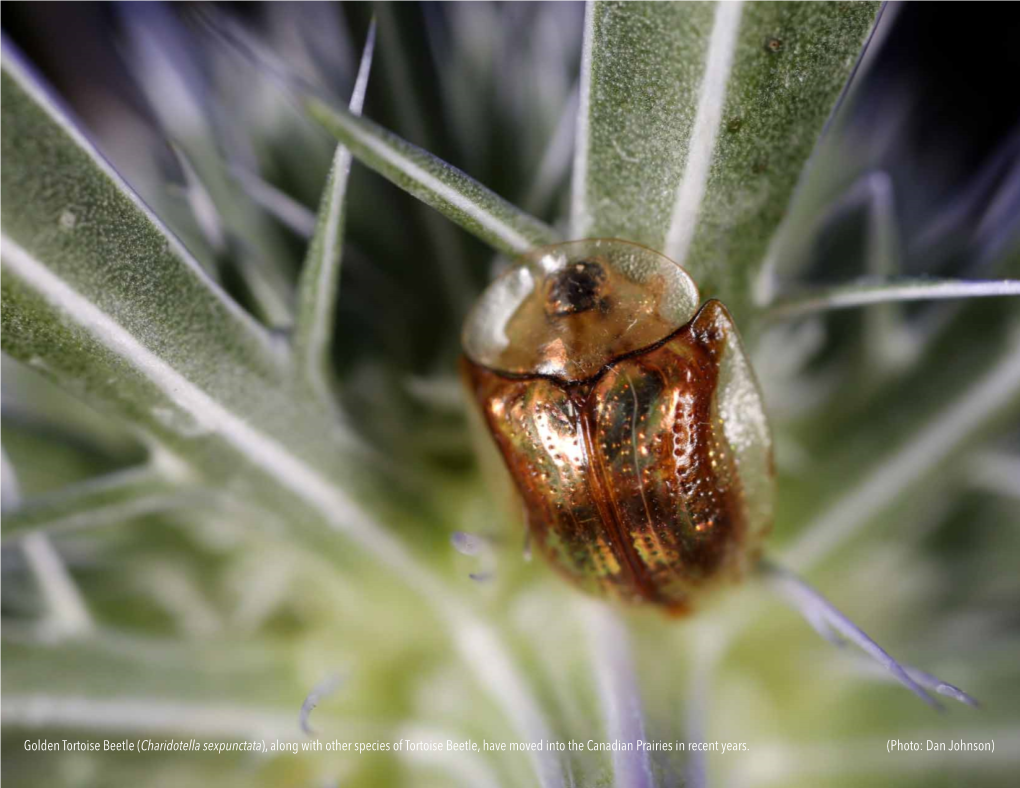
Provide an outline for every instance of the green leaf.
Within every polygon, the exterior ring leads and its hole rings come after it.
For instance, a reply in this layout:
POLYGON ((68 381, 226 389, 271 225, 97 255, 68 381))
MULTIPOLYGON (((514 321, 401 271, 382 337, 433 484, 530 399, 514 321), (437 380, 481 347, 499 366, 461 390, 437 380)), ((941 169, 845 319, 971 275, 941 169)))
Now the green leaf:
MULTIPOLYGON (((88 608, 66 566, 60 554, 44 533, 35 532, 28 535, 20 544, 22 556, 45 603, 46 612, 35 628, 43 636, 55 640, 82 635, 90 631, 93 624, 88 608)), ((2 461, 2 501, 4 512, 4 528, 8 528, 12 513, 21 507, 21 488, 14 468, 5 451, 0 447, 0 457, 2 461)))
MULTIPOLYGON (((896 435, 876 418, 876 424, 857 429, 859 441, 865 436, 873 442, 892 447, 881 454, 871 455, 857 478, 848 478, 838 492, 811 520, 783 552, 782 562, 801 573, 822 561, 910 491, 956 457, 994 424, 1015 419, 1020 410, 1020 336, 1009 337, 1005 352, 994 357, 983 374, 964 379, 948 401, 935 411, 916 414, 903 435, 896 435)), ((926 373, 934 387, 934 376, 926 373)))
MULTIPOLYGON (((381 44, 381 63, 386 82, 390 89, 387 93, 399 132, 426 149, 437 150, 439 144, 435 113, 428 113, 424 105, 424 95, 430 75, 415 67, 407 53, 417 43, 408 36, 408 26, 399 23, 391 3, 376 3, 373 8, 378 16, 381 44)), ((470 280, 463 241, 444 218, 418 204, 416 208, 417 218, 433 249, 434 263, 438 270, 448 304, 457 312, 465 312, 469 307, 474 294, 469 284, 470 280)), ((419 28, 412 23, 409 28, 416 33, 419 28)))
POLYGON ((46 613, 38 623, 38 631, 41 637, 54 640, 77 637, 88 634, 94 626, 88 607, 63 558, 47 536, 41 533, 34 533, 24 538, 21 543, 23 554, 34 580, 45 602, 46 613))
POLYGON ((688 268, 706 296, 721 297, 739 317, 747 308, 751 280, 784 213, 802 169, 856 61, 873 22, 878 3, 646 3, 596 2, 587 8, 581 103, 575 160, 572 232, 575 236, 613 236, 640 242, 662 251, 688 268))
MULTIPOLYGON (((24 196, 3 201, 2 348, 18 359, 32 361, 58 382, 142 428, 201 473, 206 483, 263 511, 271 524, 286 522, 288 535, 329 556, 344 550, 335 536, 342 534, 402 580, 435 615, 478 682, 504 712, 521 738, 537 742, 552 735, 542 709, 496 633, 474 614, 433 570, 379 523, 349 491, 351 480, 372 468, 324 411, 298 396, 301 392, 285 378, 289 368, 262 329, 227 300, 19 65, 3 60, 2 144, 4 192, 24 196)), ((531 761, 543 786, 562 785, 561 765, 555 753, 535 752, 531 761)))
MULTIPOLYGON (((162 223, 148 210, 31 76, 23 65, 4 55, 3 66, 2 187, 9 198, 2 203, 5 274, 9 250, 21 259, 45 259, 49 271, 128 330, 154 352, 192 378, 215 388, 224 388, 224 370, 208 356, 209 336, 214 336, 228 351, 232 365, 264 380, 281 380, 282 358, 272 337, 222 292, 162 223)), ((32 343, 23 341, 20 324, 9 325, 5 310, 4 350, 28 360, 32 359, 32 343)))
POLYGON ((594 2, 586 7, 580 105, 577 123, 571 209, 571 237, 620 237, 663 251, 675 196, 686 164, 691 133, 715 11, 712 3, 652 3, 594 2))
POLYGON ((342 109, 331 107, 316 98, 306 99, 308 111, 346 146, 357 159, 401 188, 439 211, 448 218, 499 251, 515 256, 535 247, 550 244, 557 240, 551 228, 517 208, 456 168, 372 122, 342 109))
MULTIPOLYGON (((350 153, 341 143, 336 150, 321 200, 314 234, 310 243, 298 286, 298 303, 293 341, 298 366, 311 388, 323 403, 335 402, 331 386, 332 370, 330 351, 339 291, 346 194, 352 158, 350 153)), ((370 26, 349 108, 353 114, 360 115, 364 102, 375 42, 375 22, 370 26)))
POLYGON ((314 233, 316 224, 316 216, 315 212, 262 178, 258 174, 236 165, 232 170, 233 177, 241 184, 247 195, 268 213, 298 236, 310 240, 314 233))
POLYGON ((983 281, 923 279, 900 279, 891 281, 864 281, 828 288, 810 290, 781 298, 769 306, 766 316, 770 319, 787 319, 815 313, 879 304, 914 301, 941 300, 1020 295, 1020 281, 1014 280, 983 281))
POLYGON ((113 473, 68 486, 54 493, 26 500, 15 510, 4 515, 2 536, 4 544, 8 544, 12 539, 40 531, 52 532, 93 528, 114 524, 145 515, 169 510, 176 507, 188 507, 196 504, 197 496, 184 489, 167 474, 153 466, 143 466, 113 473))
MULTIPOLYGON (((292 699, 301 692, 301 683, 285 650, 264 644, 214 638, 201 643, 190 643, 103 629, 87 640, 64 644, 58 650, 32 639, 15 624, 8 633, 6 623, 3 641, 4 656, 3 681, 10 687, 17 687, 23 700, 48 697, 56 698, 92 696, 127 705, 157 698, 184 704, 205 703, 211 708, 269 706, 284 711, 290 702, 289 726, 297 733, 297 706, 292 699), (73 672, 58 669, 70 659, 81 669, 73 672)), ((119 727, 117 715, 76 720, 73 727, 101 730, 119 727)), ((4 724, 32 725, 31 715, 16 714, 13 709, 4 711, 4 724)), ((134 725, 120 730, 141 730, 145 724, 136 716, 134 725)))
POLYGON ((172 142, 173 150, 184 173, 193 213, 213 249, 222 256, 230 248, 243 263, 238 267, 261 318, 275 328, 288 327, 293 319, 293 277, 286 245, 280 229, 232 177, 224 161, 237 156, 231 146, 237 144, 196 83, 194 72, 178 59, 174 39, 183 36, 179 21, 172 15, 158 10, 141 11, 128 7, 121 15, 129 32, 127 53, 132 65, 131 73, 142 87, 158 81, 165 88, 144 93, 160 128, 172 142), (157 24, 146 20, 146 13, 159 15, 157 24))
POLYGON ((268 334, 215 286, 21 67, 5 58, 3 76, 3 189, 22 198, 4 200, 2 219, 3 349, 94 404, 127 420, 204 474, 205 483, 288 512, 287 496, 297 495, 311 513, 311 521, 382 541, 369 550, 384 559, 413 562, 358 506, 344 486, 360 473, 365 451, 320 408, 299 406, 285 345, 268 334))

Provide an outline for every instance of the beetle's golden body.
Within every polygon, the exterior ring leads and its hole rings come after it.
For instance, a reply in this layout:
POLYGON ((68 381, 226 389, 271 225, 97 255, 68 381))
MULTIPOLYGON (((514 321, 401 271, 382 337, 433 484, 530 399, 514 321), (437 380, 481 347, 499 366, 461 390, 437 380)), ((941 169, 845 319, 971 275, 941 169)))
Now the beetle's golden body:
POLYGON ((502 319, 506 335, 526 333, 539 342, 533 347, 506 346, 465 359, 464 376, 523 500, 530 529, 541 552, 561 572, 586 591, 628 602, 651 602, 683 614, 706 589, 739 578, 757 556, 771 522, 771 450, 759 396, 729 313, 719 301, 710 301, 679 327, 674 326, 698 300, 688 277, 674 280, 694 292, 668 293, 673 263, 649 250, 616 241, 571 243, 560 262, 543 264, 530 291, 523 287, 520 302, 489 318, 502 319), (648 257, 645 269, 619 260, 622 253, 648 257))

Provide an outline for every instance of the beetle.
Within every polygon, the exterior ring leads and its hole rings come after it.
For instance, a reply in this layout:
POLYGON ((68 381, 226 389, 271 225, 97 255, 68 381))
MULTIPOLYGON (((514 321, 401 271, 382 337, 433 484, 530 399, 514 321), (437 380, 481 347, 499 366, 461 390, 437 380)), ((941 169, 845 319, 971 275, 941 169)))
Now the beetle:
POLYGON ((773 518, 773 468, 771 439, 760 392, 730 313, 717 299, 700 304, 697 284, 681 266, 649 248, 616 239, 594 239, 547 246, 525 255, 486 289, 464 322, 462 376, 522 500, 532 540, 557 571, 589 593, 628 603, 651 603, 679 616, 690 612, 709 590, 740 579, 756 563, 773 518))

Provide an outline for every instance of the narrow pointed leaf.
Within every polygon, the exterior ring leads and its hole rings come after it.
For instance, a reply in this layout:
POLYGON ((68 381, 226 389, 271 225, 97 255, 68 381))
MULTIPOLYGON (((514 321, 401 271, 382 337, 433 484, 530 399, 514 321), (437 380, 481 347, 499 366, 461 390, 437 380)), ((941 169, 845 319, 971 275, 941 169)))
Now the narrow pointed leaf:
MULTIPOLYGON (((47 613, 37 628, 46 638, 55 639, 81 635, 88 632, 93 626, 92 618, 79 589, 70 574, 61 556, 45 534, 36 532, 27 536, 20 545, 24 559, 45 602, 47 613)), ((12 512, 21 507, 21 491, 16 472, 5 451, 0 447, 0 457, 2 461, 2 503, 4 511, 4 528, 8 527, 12 512)))
POLYGON ((121 471, 67 487, 54 493, 27 500, 15 510, 4 515, 2 535, 4 544, 29 534, 42 531, 49 533, 101 527, 126 521, 140 516, 196 504, 197 496, 184 489, 166 474, 150 466, 121 471))
POLYGON ((328 106, 319 99, 309 98, 307 102, 308 111, 346 146, 357 159, 398 186, 439 211, 445 216, 499 251, 512 255, 518 255, 532 248, 555 242, 557 238, 551 228, 509 203, 463 172, 372 122, 344 110, 328 106))
MULTIPOLYGON (((346 193, 352 158, 350 153, 341 143, 336 149, 321 201, 315 229, 299 281, 297 314, 293 341, 298 366, 307 383, 322 403, 334 402, 331 387, 330 341, 333 333, 339 290, 346 193)), ((351 114, 360 115, 364 102, 375 43, 375 22, 370 27, 350 105, 351 114)))
POLYGON ((33 366, 65 388, 140 429, 205 474, 207 483, 288 510, 288 496, 296 495, 320 527, 324 523, 374 543, 369 551, 405 566, 412 561, 355 502, 346 486, 357 473, 358 462, 338 465, 337 457, 364 457, 358 443, 316 408, 295 407, 296 388, 290 380, 282 345, 225 296, 101 158, 21 66, 3 60, 3 193, 23 197, 2 201, 3 351, 33 366))
POLYGON ((632 746, 631 750, 623 749, 613 753, 613 771, 616 784, 642 788, 649 788, 655 784, 647 751, 641 749, 641 744, 646 738, 643 710, 629 632, 624 624, 614 612, 601 603, 586 602, 580 613, 585 616, 589 631, 590 652, 594 666, 595 680, 603 718, 603 729, 606 740, 626 742, 632 746))
MULTIPOLYGON (((857 440, 888 447, 883 453, 869 454, 856 479, 850 477, 835 496, 813 517, 783 553, 783 563, 801 573, 819 563, 911 490, 956 456, 997 421, 1015 419, 1020 410, 1020 338, 1012 336, 1003 354, 994 356, 994 363, 979 376, 964 379, 957 392, 938 410, 923 409, 916 400, 911 403, 917 413, 915 422, 895 431, 890 429, 887 421, 876 419, 874 425, 856 423, 853 428, 857 440)), ((920 375, 915 387, 926 384, 937 387, 938 380, 929 370, 920 375)), ((822 475, 826 468, 819 459, 822 475)))
POLYGON ((190 192, 198 186, 204 194, 205 206, 192 204, 199 224, 208 226, 208 219, 202 219, 210 210, 218 217, 220 240, 230 240, 237 248, 239 239, 260 253, 257 258, 249 253, 245 264, 238 269, 246 282, 261 318, 274 327, 286 327, 293 321, 294 292, 286 245, 278 227, 268 220, 257 202, 229 177, 229 170, 223 161, 237 158, 242 145, 238 135, 232 134, 210 99, 208 76, 186 57, 187 35, 179 20, 165 8, 144 8, 126 4, 117 9, 128 33, 126 53, 131 62, 131 72, 137 80, 162 131, 172 140, 186 173, 190 192), (163 90, 144 90, 150 84, 161 84, 163 90))
MULTIPOLYGON (((14 60, 6 46, 3 67, 2 143, 3 233, 8 242, 25 256, 44 260, 51 273, 104 309, 156 353, 194 377, 214 385, 224 377, 206 353, 208 336, 219 337, 235 365, 263 378, 276 379, 282 370, 269 334, 222 292, 177 240, 125 184, 22 64, 14 60)), ((16 356, 31 355, 28 325, 7 326, 7 262, 4 258, 4 350, 16 356)))
POLYGON ((880 304, 913 301, 940 300, 1003 296, 1020 296, 1020 280, 971 281, 944 279, 901 279, 890 281, 864 281, 823 289, 813 290, 779 299, 766 313, 770 319, 787 319, 815 313, 880 304))
POLYGON ((266 211, 296 234, 306 239, 311 239, 315 231, 316 223, 316 213, 270 183, 264 180, 257 174, 239 167, 234 167, 232 173, 245 190, 249 197, 256 202, 266 211))
POLYGON ((674 196, 686 163, 690 137, 715 11, 712 3, 653 3, 589 2, 586 11, 572 200, 572 237, 618 237, 638 242, 660 250, 664 248, 674 196))
POLYGON ((707 295, 719 296, 738 312, 743 310, 751 279, 784 212, 803 167, 852 70, 875 17, 878 3, 643 3, 595 2, 588 7, 572 211, 573 236, 617 236, 657 248, 687 267, 707 295))
MULTIPOLYGON (((424 148, 435 149, 438 141, 434 120, 425 109, 423 96, 430 74, 414 67, 407 56, 407 50, 416 44, 406 36, 407 27, 399 23, 390 3, 380 3, 376 5, 381 41, 381 62, 392 108, 400 133, 424 148)), ((470 305, 473 294, 470 287, 463 241, 443 218, 418 205, 416 213, 433 249, 434 261, 443 285, 449 305, 459 311, 465 311, 470 305)))
POLYGON ((38 623, 40 633, 47 639, 60 639, 85 635, 93 629, 94 623, 87 604, 64 559, 46 534, 36 532, 27 536, 20 544, 24 557, 45 602, 46 613, 38 623))
POLYGON ((885 668, 892 677, 930 705, 937 708, 940 704, 925 690, 929 689, 972 706, 977 705, 973 698, 958 688, 932 675, 913 667, 899 663, 852 621, 819 592, 798 576, 770 562, 763 561, 759 568, 766 580, 781 597, 805 617, 830 643, 835 634, 857 646, 877 664, 885 668))

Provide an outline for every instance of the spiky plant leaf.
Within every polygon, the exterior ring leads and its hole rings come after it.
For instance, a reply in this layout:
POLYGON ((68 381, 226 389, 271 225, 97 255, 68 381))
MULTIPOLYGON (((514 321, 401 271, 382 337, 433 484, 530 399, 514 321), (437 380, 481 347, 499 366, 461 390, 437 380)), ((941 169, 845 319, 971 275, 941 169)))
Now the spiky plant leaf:
POLYGON ((230 176, 230 166, 224 166, 224 158, 233 163, 246 158, 217 109, 206 104, 210 95, 201 66, 185 56, 188 38, 187 30, 169 9, 128 8, 124 14, 135 78, 141 85, 160 84, 160 90, 144 92, 159 126, 169 138, 185 176, 189 200, 196 205, 195 215, 214 255, 211 267, 222 268, 222 258, 229 247, 242 247, 240 273, 247 284, 259 316, 273 326, 285 327, 291 322, 294 294, 282 235, 256 203, 241 198, 242 186, 230 176))
MULTIPOLYGON (((331 385, 330 338, 335 331, 336 304, 339 291, 346 190, 351 166, 351 153, 342 145, 338 145, 334 155, 308 252, 301 275, 294 339, 297 362, 312 389, 324 404, 332 403, 334 396, 331 385)), ((370 28, 349 109, 357 116, 363 107, 375 42, 374 22, 370 28)))
POLYGON ((331 108, 317 99, 309 99, 309 111, 333 133, 360 160, 399 186, 438 210, 450 219, 499 250, 511 255, 516 255, 535 247, 551 243, 557 239, 554 233, 541 222, 513 206, 462 172, 371 122, 340 109, 331 108))
MULTIPOLYGON (((282 378, 282 360, 269 334, 225 296, 156 217, 152 215, 39 86, 7 47, 3 63, 4 109, 4 188, 24 198, 6 201, 3 211, 4 256, 31 268, 32 261, 45 260, 50 271, 92 304, 101 305, 133 334, 142 337, 169 362, 204 384, 229 376, 218 376, 217 364, 226 359, 210 359, 202 338, 210 333, 220 337, 232 356, 231 363, 244 373, 274 381, 282 378), (149 293, 148 300, 139 304, 138 293, 149 293)), ((16 354, 30 359, 31 348, 25 346, 16 354)))
POLYGON ((878 304, 902 302, 1020 295, 1020 281, 1014 280, 984 281, 944 280, 897 280, 885 282, 864 281, 813 292, 787 295, 769 307, 768 315, 772 319, 788 319, 815 313, 878 304))
POLYGON ((850 74, 874 22, 877 4, 721 3, 712 4, 594 2, 586 15, 582 95, 573 177, 572 234, 577 237, 624 237, 656 248, 687 267, 706 295, 722 297, 741 317, 745 297, 816 140, 850 74))
POLYGON ((28 504, 5 516, 2 533, 4 544, 10 544, 12 539, 36 530, 54 533, 79 529, 90 529, 118 523, 147 514, 167 511, 177 506, 189 507, 197 504, 195 492, 175 478, 172 471, 148 466, 120 471, 65 487, 49 496, 37 496, 28 504))
MULTIPOLYGON (((215 343, 205 347, 216 359, 203 369, 200 356, 162 358, 156 339, 128 320, 155 322, 164 304, 127 298, 112 303, 87 287, 102 275, 97 253, 84 242, 48 266, 4 235, 4 349, 19 358, 45 357, 50 374, 69 385, 81 386, 91 399, 139 424, 200 472, 206 482, 227 490, 235 499, 257 501, 293 525, 301 524, 310 545, 324 542, 332 528, 348 534, 381 564, 392 569, 424 597, 449 628, 464 657, 498 701, 504 704, 523 738, 539 740, 549 735, 540 713, 501 650, 498 639, 452 596, 432 571, 419 565, 407 549, 384 530, 337 482, 335 463, 343 445, 319 408, 295 408, 289 401, 298 391, 280 379, 258 378, 231 358, 231 347, 215 343), (89 377, 82 379, 80 363, 85 358, 89 377), (139 401, 155 404, 148 411, 138 406, 139 401)), ((97 195, 100 205, 117 198, 134 207, 129 190, 107 170, 101 169, 87 142, 45 98, 23 68, 5 61, 5 93, 11 97, 4 104, 4 159, 22 162, 22 168, 5 168, 5 179, 34 165, 42 171, 61 173, 55 162, 65 157, 83 165, 73 186, 108 190, 97 195), (23 148, 29 138, 38 144, 23 148)), ((532 760, 543 785, 559 784, 559 770, 555 757, 536 752, 532 760)), ((115 251, 128 263, 140 230, 129 226, 134 232, 113 239, 115 251)), ((45 212, 46 204, 28 200, 18 204, 29 214, 45 212)), ((50 195, 62 206, 76 203, 58 190, 50 195)), ((13 233, 24 226, 14 212, 11 223, 13 233)), ((45 245, 31 248, 36 254, 52 251, 45 245)), ((166 253, 162 237, 156 250, 166 253)), ((185 325, 185 329, 200 330, 205 326, 185 325)), ((8 231, 6 207, 3 230, 8 231)))
POLYGON ((325 455, 350 442, 342 429, 316 424, 315 411, 296 413, 290 405, 294 387, 283 345, 228 298, 129 189, 19 62, 4 57, 4 187, 33 198, 7 201, 3 209, 4 318, 3 349, 12 356, 37 365, 109 412, 121 415, 228 487, 236 477, 222 459, 235 453, 258 466, 272 464, 274 455, 290 468, 295 481, 304 474, 304 463, 278 444, 280 436, 291 436, 300 456, 325 455))

